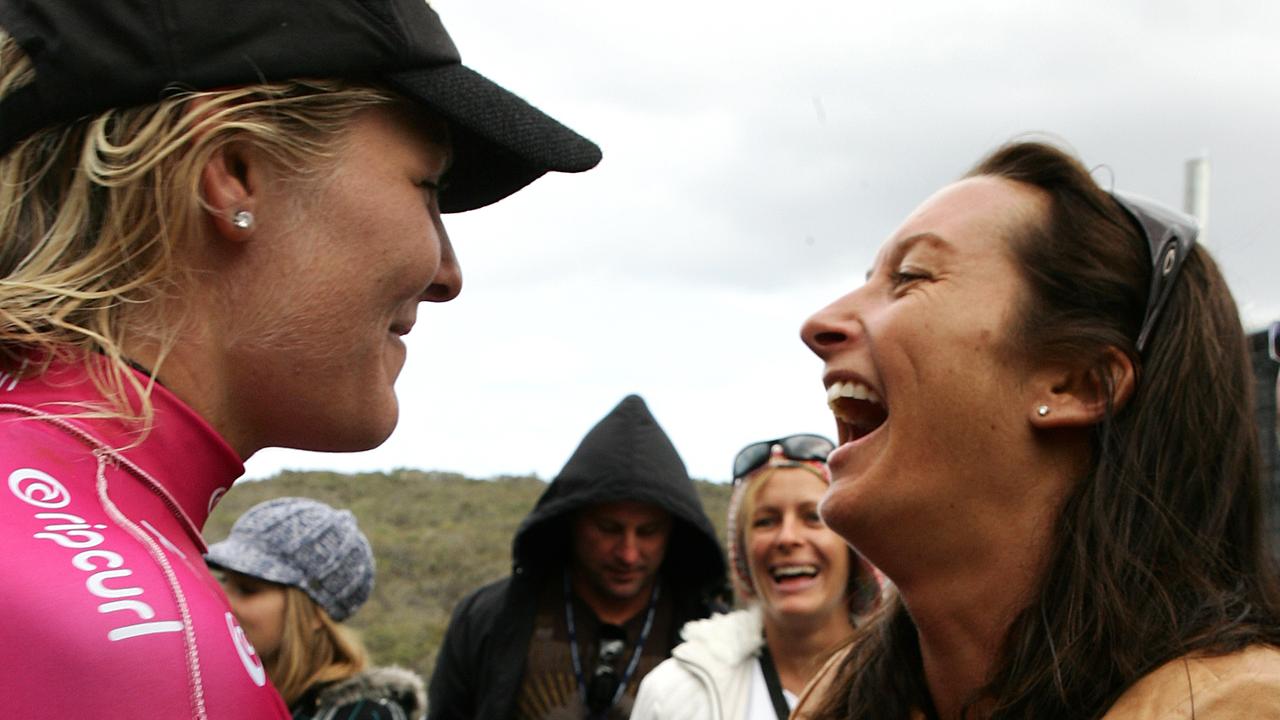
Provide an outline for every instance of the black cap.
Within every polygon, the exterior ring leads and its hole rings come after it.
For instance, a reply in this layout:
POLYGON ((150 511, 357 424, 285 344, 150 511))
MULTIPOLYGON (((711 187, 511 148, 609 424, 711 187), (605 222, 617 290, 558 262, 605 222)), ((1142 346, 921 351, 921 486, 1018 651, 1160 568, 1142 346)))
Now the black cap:
POLYGON ((601 158, 599 147, 466 66, 435 12, 422 0, 0 0, 0 25, 20 44, 35 66, 34 80, 0 100, 0 155, 40 129, 118 108, 154 103, 176 89, 207 89, 304 78, 337 78, 384 83, 449 121, 454 135, 454 166, 440 200, 442 212, 461 212, 496 202, 550 171, 578 172, 593 168, 601 158))

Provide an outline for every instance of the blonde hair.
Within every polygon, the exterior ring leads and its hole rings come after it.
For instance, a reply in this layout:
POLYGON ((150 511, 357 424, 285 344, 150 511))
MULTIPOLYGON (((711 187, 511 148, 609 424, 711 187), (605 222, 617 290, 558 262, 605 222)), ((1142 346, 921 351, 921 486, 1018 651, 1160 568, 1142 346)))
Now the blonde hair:
MULTIPOLYGON (((768 464, 743 478, 730 506, 729 528, 730 562, 739 594, 745 598, 754 600, 757 596, 747 550, 747 535, 759 496, 766 484, 781 470, 799 469, 810 473, 827 485, 830 481, 823 468, 811 463, 785 460, 771 460, 768 464)), ((848 577, 845 593, 851 615, 861 617, 876 607, 880 599, 881 589, 874 573, 853 548, 849 547, 848 577)))
MULTIPOLYGON (((127 370, 126 339, 156 343, 158 354, 154 374, 177 339, 181 323, 161 323, 159 311, 184 278, 173 251, 200 233, 208 209, 200 195, 200 174, 212 154, 232 141, 249 143, 300 182, 319 179, 335 158, 350 120, 361 109, 396 102, 397 95, 384 89, 336 80, 295 80, 207 91, 177 91, 153 104, 111 111, 40 131, 20 142, 0 159, 0 371, 27 376, 41 374, 52 362, 83 361, 111 405, 100 412, 137 421, 145 428, 151 420, 150 385, 127 370), (95 352, 107 357, 108 363, 89 362, 95 352), (126 388, 139 399, 136 406, 127 399, 126 388)), ((36 70, 14 39, 0 32, 0 98, 29 83, 36 70)))
POLYGON ((739 578, 746 586, 739 590, 749 597, 755 597, 754 579, 750 573, 750 565, 746 550, 748 546, 747 535, 760 494, 771 479, 782 469, 800 469, 811 473, 826 485, 829 481, 822 471, 808 464, 788 461, 772 461, 749 475, 741 481, 744 485, 730 532, 732 533, 731 542, 740 557, 745 576, 739 578))
POLYGON ((367 664, 368 653, 358 635, 352 630, 334 620, 300 588, 286 585, 283 629, 279 651, 265 666, 266 672, 287 705, 291 706, 311 687, 317 683, 337 681, 353 676, 363 671, 367 664))

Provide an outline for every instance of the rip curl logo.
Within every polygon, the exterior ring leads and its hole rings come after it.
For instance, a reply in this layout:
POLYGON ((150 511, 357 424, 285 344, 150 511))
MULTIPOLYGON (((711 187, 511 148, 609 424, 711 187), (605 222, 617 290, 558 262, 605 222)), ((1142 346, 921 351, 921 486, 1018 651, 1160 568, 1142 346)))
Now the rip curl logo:
POLYGON ((70 504, 70 495, 63 485, 47 473, 31 468, 22 468, 12 472, 8 479, 8 488, 17 498, 30 505, 46 509, 60 509, 70 504))
POLYGON ((232 641, 245 668, 253 682, 260 687, 264 686, 266 681, 265 668, 251 643, 231 612, 225 612, 225 619, 232 641))
POLYGON ((63 548, 79 551, 70 560, 72 567, 87 574, 85 589, 96 598, 107 601, 98 605, 97 610, 101 615, 125 611, 132 612, 142 621, 113 628, 106 635, 113 642, 152 634, 181 632, 183 628, 181 621, 167 620, 153 621, 157 614, 150 605, 136 598, 144 594, 144 589, 119 581, 132 576, 133 571, 125 566, 125 557, 111 550, 100 548, 107 538, 98 531, 107 529, 107 525, 90 523, 82 517, 68 512, 48 512, 66 508, 72 501, 70 494, 58 480, 44 472, 31 468, 22 468, 9 473, 8 486, 13 495, 26 504, 46 511, 34 513, 34 518, 44 526, 31 537, 40 540, 47 540, 63 548))

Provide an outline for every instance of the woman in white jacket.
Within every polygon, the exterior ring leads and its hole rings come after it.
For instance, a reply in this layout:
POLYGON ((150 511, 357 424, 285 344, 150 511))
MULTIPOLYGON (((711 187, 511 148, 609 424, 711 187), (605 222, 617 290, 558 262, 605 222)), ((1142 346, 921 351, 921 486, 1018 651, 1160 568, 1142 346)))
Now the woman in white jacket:
POLYGON ((734 465, 735 486, 728 517, 728 547, 738 592, 747 603, 744 609, 687 624, 682 631, 683 643, 642 681, 631 717, 635 720, 661 719, 760 720, 785 719, 797 695, 827 657, 851 639, 857 618, 878 604, 879 593, 878 573, 822 522, 817 509, 830 481, 824 460, 834 445, 819 435, 804 434, 750 444, 737 454, 734 465))

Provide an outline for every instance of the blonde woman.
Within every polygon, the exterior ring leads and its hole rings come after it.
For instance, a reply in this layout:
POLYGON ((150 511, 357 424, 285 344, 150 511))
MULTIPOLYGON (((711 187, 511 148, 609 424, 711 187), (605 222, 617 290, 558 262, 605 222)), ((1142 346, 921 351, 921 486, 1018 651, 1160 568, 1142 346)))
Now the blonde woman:
POLYGON ((374 558, 369 544, 350 511, 338 510, 320 502, 303 498, 280 498, 258 504, 236 520, 227 539, 210 546, 206 559, 221 581, 242 628, 262 660, 268 676, 288 705, 294 720, 397 720, 420 717, 425 709, 425 691, 422 679, 405 669, 367 667, 367 654, 358 636, 341 624, 368 600, 374 584, 374 558))
POLYGON ((633 720, 786 720, 801 690, 821 666, 824 659, 848 643, 860 618, 877 605, 880 589, 875 570, 850 549, 842 538, 823 524, 817 508, 829 485, 825 459, 834 445, 825 437, 808 433, 750 444, 737 454, 734 465, 735 487, 730 506, 728 523, 730 559, 735 572, 735 586, 747 606, 734 612, 688 623, 681 632, 684 642, 643 680, 632 715, 633 720))
POLYGON ((392 431, 399 411, 393 388, 420 302, 447 302, 461 291, 461 271, 440 215, 494 203, 550 170, 585 171, 600 158, 595 146, 464 66, 435 13, 422 0, 139 0, 127 2, 0 0, 0 531, 3 535, 0 666, 23 669, 0 680, 7 710, 22 717, 280 718, 288 715, 203 561, 200 527, 253 453, 269 445, 342 452, 378 446, 392 431))

